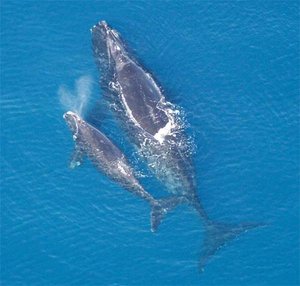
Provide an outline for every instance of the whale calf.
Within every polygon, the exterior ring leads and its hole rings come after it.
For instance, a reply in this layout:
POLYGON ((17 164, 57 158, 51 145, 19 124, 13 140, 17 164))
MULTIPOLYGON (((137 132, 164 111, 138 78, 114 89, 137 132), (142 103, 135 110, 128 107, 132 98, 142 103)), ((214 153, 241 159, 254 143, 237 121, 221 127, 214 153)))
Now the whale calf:
POLYGON ((71 168, 81 164, 83 156, 87 156, 91 160, 98 170, 123 187, 132 193, 148 202, 151 207, 151 231, 155 231, 166 213, 181 203, 184 198, 176 197, 172 197, 156 200, 143 188, 135 177, 134 173, 125 156, 116 145, 101 132, 97 129, 85 121, 76 113, 68 111, 63 116, 73 135, 73 138, 75 142, 75 151, 71 163, 71 168))
POLYGON ((261 225, 255 223, 235 225, 223 224, 211 220, 201 203, 198 193, 192 157, 187 147, 187 138, 182 124, 180 120, 180 113, 175 106, 166 100, 161 89, 150 73, 146 71, 128 51, 118 32, 110 27, 104 20, 91 28, 93 49, 96 62, 100 70, 100 83, 105 95, 122 123, 141 155, 146 161, 150 169, 166 186, 169 192, 186 199, 182 202, 188 202, 199 214, 203 220, 206 231, 203 250, 199 263, 200 270, 202 270, 207 262, 223 245, 243 232, 261 225))

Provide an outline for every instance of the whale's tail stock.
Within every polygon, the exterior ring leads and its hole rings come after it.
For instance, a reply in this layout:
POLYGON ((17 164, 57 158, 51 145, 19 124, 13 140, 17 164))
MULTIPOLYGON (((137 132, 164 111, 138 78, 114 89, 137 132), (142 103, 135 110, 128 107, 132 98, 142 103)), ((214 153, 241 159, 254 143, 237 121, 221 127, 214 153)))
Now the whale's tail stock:
POLYGON ((206 227, 203 248, 199 261, 199 272, 203 272, 205 266, 215 253, 217 252, 224 246, 232 240, 236 238, 241 234, 245 233, 250 230, 255 228, 260 227, 266 226, 266 224, 260 223, 244 223, 236 225, 226 224, 213 222, 208 220, 205 224, 206 227))
POLYGON ((172 211, 175 208, 179 205, 186 202, 184 197, 180 197, 174 196, 175 197, 171 197, 155 200, 151 205, 151 218, 150 216, 151 222, 151 231, 154 232, 156 231, 162 220, 168 212, 172 211))
MULTIPOLYGON (((243 223, 234 225, 230 224, 221 223, 210 220, 203 210, 202 211, 198 204, 196 208, 204 220, 205 231, 204 240, 200 257, 199 262, 199 271, 203 272, 206 265, 211 258, 223 247, 236 238, 240 235, 247 232, 252 229, 266 226, 266 223, 243 223)), ((158 227, 165 216, 168 213, 178 206, 178 205, 188 203, 187 197, 179 197, 175 196, 157 200, 151 203, 151 231, 154 232, 158 229, 158 227)))

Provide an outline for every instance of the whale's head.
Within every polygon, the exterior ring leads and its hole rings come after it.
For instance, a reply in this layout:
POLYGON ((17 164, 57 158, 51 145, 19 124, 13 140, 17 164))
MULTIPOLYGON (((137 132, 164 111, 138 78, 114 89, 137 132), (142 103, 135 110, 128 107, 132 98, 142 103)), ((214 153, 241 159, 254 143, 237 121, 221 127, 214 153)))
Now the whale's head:
POLYGON ((123 61, 126 56, 126 51, 124 43, 121 38, 117 31, 113 29, 104 21, 101 21, 95 25, 91 28, 93 48, 94 54, 96 58, 100 65, 103 65, 103 61, 106 60, 110 66, 113 62, 115 63, 119 61, 123 61))
POLYGON ((78 135, 80 128, 81 125, 83 121, 80 117, 80 116, 75 113, 71 111, 67 111, 69 112, 64 113, 63 118, 64 118, 72 133, 75 140, 78 135))

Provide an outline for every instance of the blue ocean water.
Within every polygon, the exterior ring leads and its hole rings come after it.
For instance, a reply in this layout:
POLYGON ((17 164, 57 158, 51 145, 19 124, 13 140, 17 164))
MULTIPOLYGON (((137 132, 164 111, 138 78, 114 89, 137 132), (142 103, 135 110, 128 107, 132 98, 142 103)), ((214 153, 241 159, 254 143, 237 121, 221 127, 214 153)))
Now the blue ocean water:
POLYGON ((1 2, 1 264, 1 285, 299 285, 299 67, 299 1, 55 1, 18 1, 6 0, 1 2), (66 110, 60 101, 59 89, 66 86, 72 91, 78 79, 84 76, 92 79, 89 110, 94 111, 97 105, 102 128, 128 155, 133 165, 140 166, 141 180, 146 189, 155 194, 162 187, 147 171, 132 152, 132 148, 110 113, 102 104, 97 71, 92 54, 90 28, 97 22, 104 19, 119 31, 137 57, 158 80, 168 100, 178 105, 185 111, 188 131, 193 137, 196 151, 194 156, 199 194, 208 213, 216 220, 232 223, 247 222, 267 222, 267 227, 254 230, 233 241, 216 254, 202 273, 198 273, 197 262, 203 240, 203 225, 192 209, 182 206, 166 218, 156 234, 150 233, 148 205, 130 194, 101 174, 88 162, 78 169, 70 170, 68 166, 73 147, 71 135, 62 117, 66 110))

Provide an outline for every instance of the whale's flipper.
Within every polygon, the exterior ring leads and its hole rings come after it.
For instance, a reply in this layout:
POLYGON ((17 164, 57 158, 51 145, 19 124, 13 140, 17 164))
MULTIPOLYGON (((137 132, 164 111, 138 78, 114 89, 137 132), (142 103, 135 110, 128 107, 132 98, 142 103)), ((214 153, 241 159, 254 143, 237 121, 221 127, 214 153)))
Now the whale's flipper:
POLYGON ((171 198, 166 198, 157 200, 152 204, 151 217, 151 231, 154 232, 156 231, 162 220, 167 213, 172 210, 180 204, 185 203, 186 201, 184 197, 169 197, 171 198))
POLYGON ((203 251, 202 251, 199 262, 199 268, 200 272, 203 272, 205 266, 210 258, 220 249, 229 242, 234 239, 241 234, 247 232, 247 231, 258 227, 265 226, 265 224, 257 223, 252 223, 236 225, 223 224, 219 223, 211 222, 212 221, 206 223, 206 235, 204 239, 203 251))
POLYGON ((76 167, 81 165, 83 161, 84 157, 84 152, 82 148, 77 144, 75 144, 75 149, 71 157, 70 163, 69 166, 72 169, 76 168, 76 167))

